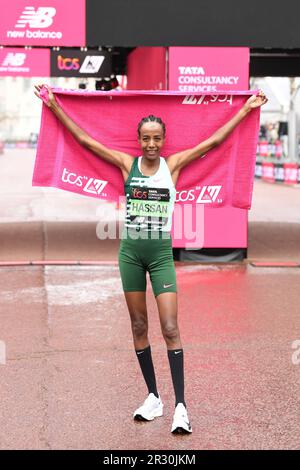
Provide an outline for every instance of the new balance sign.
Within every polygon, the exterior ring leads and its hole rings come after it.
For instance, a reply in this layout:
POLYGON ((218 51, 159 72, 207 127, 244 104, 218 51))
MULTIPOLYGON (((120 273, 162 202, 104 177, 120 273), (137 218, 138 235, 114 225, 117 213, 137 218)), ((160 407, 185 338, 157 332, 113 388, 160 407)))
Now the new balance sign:
POLYGON ((50 0, 46 2, 41 2, 38 0, 19 0, 16 2, 9 2, 1 12, 0 39, 0 44, 7 45, 42 45, 85 46, 85 0, 66 0, 63 2, 59 0, 50 0), (70 11, 73 13, 70 17, 70 11))
POLYGON ((34 48, 30 49, 18 48, 8 48, 0 49, 0 76, 22 76, 49 77, 50 71, 50 53, 49 49, 43 48, 34 48))

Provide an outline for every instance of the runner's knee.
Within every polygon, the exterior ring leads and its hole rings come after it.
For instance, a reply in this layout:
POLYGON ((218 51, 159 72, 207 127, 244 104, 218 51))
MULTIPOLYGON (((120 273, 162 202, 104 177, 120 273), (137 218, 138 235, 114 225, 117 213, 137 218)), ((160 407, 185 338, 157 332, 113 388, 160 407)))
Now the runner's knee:
POLYGON ((139 338, 146 336, 148 332, 148 323, 146 318, 142 317, 138 317, 131 320, 131 322, 132 330, 134 337, 139 338))
POLYGON ((163 335, 166 341, 170 342, 174 342, 178 340, 179 338, 179 330, 177 324, 172 323, 168 323, 164 325, 163 324, 162 331, 163 335))

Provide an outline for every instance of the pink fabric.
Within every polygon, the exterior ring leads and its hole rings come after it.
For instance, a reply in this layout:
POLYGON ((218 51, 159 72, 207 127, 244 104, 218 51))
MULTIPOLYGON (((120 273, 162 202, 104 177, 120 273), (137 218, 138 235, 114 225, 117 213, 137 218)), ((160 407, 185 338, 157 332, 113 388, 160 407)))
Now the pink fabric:
MULTIPOLYGON (((193 147, 210 136, 215 131, 226 123, 242 106, 249 96, 258 91, 224 92, 219 92, 212 95, 200 95, 188 96, 181 92, 159 91, 124 91, 98 92, 64 90, 52 88, 57 100, 68 115, 83 129, 94 138, 108 147, 136 156, 140 154, 137 138, 137 125, 142 117, 152 114, 160 116, 166 124, 167 134, 166 142, 162 155, 166 157, 181 150, 193 147)), ((194 195, 187 200, 192 203, 206 203, 207 207, 214 208, 228 206, 249 209, 251 204, 259 123, 260 107, 250 112, 223 143, 183 169, 177 183, 178 199, 184 199, 187 194, 194 195)), ((43 105, 41 125, 32 184, 36 186, 51 186, 100 199, 117 200, 123 193, 123 182, 121 170, 81 146, 71 134, 59 121, 46 105, 43 105)), ((47 93, 45 89, 43 97, 47 101, 47 93)))

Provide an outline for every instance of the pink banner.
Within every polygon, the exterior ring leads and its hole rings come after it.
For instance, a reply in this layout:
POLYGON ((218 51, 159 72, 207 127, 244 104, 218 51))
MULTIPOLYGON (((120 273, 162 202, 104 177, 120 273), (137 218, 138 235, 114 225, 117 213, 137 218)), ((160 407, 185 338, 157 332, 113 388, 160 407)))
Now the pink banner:
POLYGON ((15 0, 12 2, 8 2, 1 10, 0 37, 0 44, 5 45, 17 45, 21 46, 25 45, 72 46, 84 46, 86 41, 85 36, 85 0, 64 0, 63 2, 59 0, 15 0))
POLYGON ((220 90, 240 90, 248 89, 249 48, 212 47, 169 47, 169 89, 173 90, 177 90, 188 93, 213 93, 220 90))
POLYGON ((39 77, 50 77, 50 49, 36 49, 14 48, 5 48, 0 50, 0 76, 25 76, 30 77, 34 76, 39 77))
MULTIPOLYGON (((137 140, 137 126, 142 117, 152 114, 160 116, 166 124, 167 132, 167 139, 163 152, 163 157, 187 148, 191 148, 207 138, 233 116, 243 105, 247 98, 253 92, 235 92, 230 95, 221 94, 189 96, 176 92, 100 92, 61 90, 54 90, 58 101, 67 114, 83 129, 94 138, 108 147, 136 156, 141 153, 137 140)), ((222 144, 183 168, 177 184, 177 206, 188 202, 190 207, 196 206, 200 208, 237 207, 248 209, 251 205, 260 109, 258 108, 251 111, 222 144)), ((123 193, 124 184, 120 170, 80 145, 44 104, 33 181, 34 186, 52 186, 80 194, 107 200, 117 200, 123 193)))

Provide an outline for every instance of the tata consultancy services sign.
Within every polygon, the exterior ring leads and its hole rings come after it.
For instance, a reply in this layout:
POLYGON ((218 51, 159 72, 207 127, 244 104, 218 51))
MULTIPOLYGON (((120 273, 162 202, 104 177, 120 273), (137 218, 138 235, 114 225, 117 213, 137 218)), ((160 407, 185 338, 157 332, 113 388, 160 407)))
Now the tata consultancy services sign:
POLYGON ((41 45, 50 46, 85 46, 85 0, 13 0, 8 2, 2 9, 1 13, 0 32, 0 44, 5 45, 33 45, 37 46, 41 45))
POLYGON ((177 90, 191 94, 195 92, 207 93, 211 93, 215 91, 232 90, 248 90, 249 56, 249 49, 245 47, 169 47, 169 89, 173 90, 177 90))

